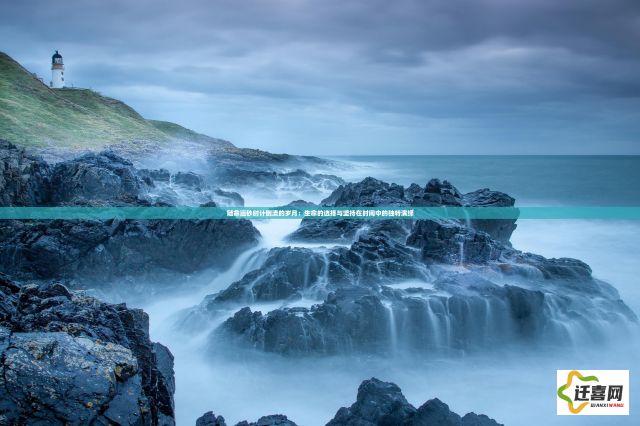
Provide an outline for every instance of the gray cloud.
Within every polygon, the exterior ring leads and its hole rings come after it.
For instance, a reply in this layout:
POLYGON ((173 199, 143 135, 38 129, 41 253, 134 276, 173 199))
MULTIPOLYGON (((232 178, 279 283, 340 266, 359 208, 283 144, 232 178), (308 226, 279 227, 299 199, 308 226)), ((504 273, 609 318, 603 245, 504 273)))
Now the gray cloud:
POLYGON ((290 152, 329 154, 405 153, 640 153, 640 4, 634 0, 566 0, 561 2, 549 0, 411 0, 387 1, 233 0, 56 2, 27 0, 3 5, 0 47, 37 73, 47 75, 50 50, 59 48, 65 57, 70 82, 124 99, 146 116, 177 121, 189 127, 245 145, 290 152))

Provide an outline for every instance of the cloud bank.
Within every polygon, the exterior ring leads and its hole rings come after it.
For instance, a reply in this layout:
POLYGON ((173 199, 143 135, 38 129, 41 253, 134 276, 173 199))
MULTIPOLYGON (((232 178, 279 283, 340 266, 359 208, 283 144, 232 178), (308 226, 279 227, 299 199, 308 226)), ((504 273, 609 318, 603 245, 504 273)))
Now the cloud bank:
POLYGON ((0 47, 33 71, 48 78, 51 51, 59 49, 65 58, 68 81, 126 101, 147 117, 175 121, 193 129, 246 146, 282 152, 331 155, 364 154, 640 154, 640 3, 635 0, 519 0, 400 0, 391 2, 378 0, 277 0, 95 1, 27 1, 3 3, 0 32, 0 47))

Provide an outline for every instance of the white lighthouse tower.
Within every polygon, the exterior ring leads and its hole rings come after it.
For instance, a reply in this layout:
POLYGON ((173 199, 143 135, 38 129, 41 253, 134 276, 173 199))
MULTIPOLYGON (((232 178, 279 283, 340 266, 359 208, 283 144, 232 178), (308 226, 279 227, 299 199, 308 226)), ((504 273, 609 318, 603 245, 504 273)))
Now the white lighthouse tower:
POLYGON ((52 57, 52 64, 51 68, 52 72, 52 77, 50 85, 53 88, 64 88, 64 69, 63 58, 56 49, 55 53, 52 57))

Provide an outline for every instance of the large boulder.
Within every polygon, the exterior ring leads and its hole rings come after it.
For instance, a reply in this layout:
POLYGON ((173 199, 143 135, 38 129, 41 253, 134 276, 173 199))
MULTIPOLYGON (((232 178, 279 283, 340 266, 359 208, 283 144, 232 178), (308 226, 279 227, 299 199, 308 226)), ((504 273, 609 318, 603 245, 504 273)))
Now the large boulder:
POLYGON ((423 260, 433 263, 462 264, 467 263, 482 264, 499 259, 505 248, 502 244, 496 241, 487 233, 463 226, 456 221, 444 220, 432 220, 428 219, 416 221, 406 241, 407 245, 421 249, 423 260))
MULTIPOLYGON (((513 207, 515 200, 506 194, 484 188, 464 195, 449 182, 432 179, 423 187, 413 184, 406 188, 396 184, 391 184, 369 177, 361 181, 340 186, 328 197, 321 202, 322 207, 441 207, 445 206, 458 207, 513 207)), ((288 241, 301 242, 310 241, 317 242, 350 243, 364 233, 386 236, 403 242, 409 235, 413 224, 411 220, 332 219, 316 219, 304 218, 298 229, 288 236, 288 241)), ((465 229, 467 233, 484 233, 502 244, 509 246, 509 239, 516 226, 515 219, 471 219, 467 220, 440 220, 465 229)))
MULTIPOLYGON (((270 415, 261 417, 255 422, 242 421, 236 424, 236 426, 298 426, 294 422, 290 420, 285 415, 277 414, 275 415, 270 415)), ((197 418, 196 426, 227 426, 225 419, 221 416, 217 416, 210 411, 197 418)))
POLYGON ((298 426, 294 422, 288 419, 286 415, 277 414, 273 415, 264 416, 260 418, 255 422, 251 422, 243 421, 236 424, 236 426, 298 426))
POLYGON ((82 220, 26 221, 0 221, 0 271, 17 277, 37 279, 62 278, 99 278, 103 281, 110 278, 139 275, 155 271, 189 273, 206 268, 224 269, 229 266, 238 255, 258 241, 259 233, 247 220, 123 220, 112 219, 103 221, 82 220))
POLYGON ((55 204, 93 200, 107 200, 111 201, 132 199, 136 199, 147 183, 139 177, 136 170, 131 162, 110 151, 105 151, 100 153, 89 153, 72 160, 59 163, 54 166, 51 181, 51 201, 55 204))
POLYGON ((173 391, 174 387, 172 355, 165 346, 149 341, 148 316, 140 309, 130 309, 123 305, 111 305, 69 290, 60 284, 20 285, 0 276, 0 354, 2 373, 0 377, 0 419, 8 424, 45 424, 53 419, 66 424, 174 425, 173 391))
MULTIPOLYGON (((502 426, 494 420, 483 414, 468 413, 463 418, 451 411, 447 405, 436 398, 429 400, 417 409, 408 402, 397 385, 390 382, 384 382, 374 377, 364 381, 359 385, 356 401, 349 407, 343 407, 339 409, 333 419, 328 422, 326 426, 471 426, 502 426)), ((256 422, 242 421, 235 426, 297 426, 284 415, 271 415, 262 417, 256 422)), ((209 411, 196 420, 196 426, 226 426, 224 418, 216 415, 209 411)))
POLYGON ((582 343, 607 344, 605 323, 612 329, 635 329, 638 319, 629 308, 620 301, 619 296, 611 286, 595 280, 591 286, 578 282, 528 282, 524 279, 520 285, 502 285, 486 279, 487 271, 460 273, 443 270, 431 284, 402 288, 354 285, 338 288, 323 301, 308 308, 291 303, 286 306, 264 313, 245 307, 226 320, 211 336, 212 346, 219 346, 221 341, 287 356, 305 356, 355 353, 391 356, 400 353, 432 355, 477 352, 510 346, 517 347, 534 344, 554 346, 567 340, 569 330, 594 330, 581 339, 582 343))
POLYGON ((216 416, 212 411, 208 411, 196 420, 196 426, 227 426, 224 417, 220 416, 216 416))
MULTIPOLYGON (((467 223, 472 228, 486 233, 496 240, 504 244, 508 244, 512 234, 516 228, 516 219, 472 219, 467 223)), ((478 207, 513 207, 515 204, 515 199, 504 193, 497 191, 492 191, 486 188, 467 193, 463 197, 463 202, 465 206, 478 207)))
POLYGON ((196 206, 213 202, 217 205, 225 207, 234 206, 244 206, 244 200, 240 194, 210 186, 204 176, 193 172, 182 172, 172 173, 165 169, 141 169, 136 172, 147 185, 141 195, 146 200, 153 203, 162 203, 174 205, 196 206))
POLYGON ((393 383, 383 382, 375 378, 371 378, 362 382, 359 387, 356 401, 349 407, 343 407, 339 409, 335 416, 326 426, 381 426, 404 425, 415 415, 416 409, 406 399, 398 386, 393 383))
POLYGON ((230 302, 234 304, 283 300, 294 300, 302 298, 323 299, 330 292, 337 289, 354 285, 376 288, 381 285, 395 283, 412 279, 425 279, 427 275, 425 268, 419 261, 414 250, 392 240, 377 236, 364 236, 348 249, 343 247, 320 250, 296 247, 282 247, 271 249, 260 267, 250 272, 217 294, 209 295, 197 309, 216 313, 221 306, 225 309, 230 302))
POLYGON ((33 206, 47 203, 49 198, 51 168, 45 161, 35 156, 27 154, 25 150, 14 145, 0 138, 0 207, 19 206, 33 206))
POLYGON ((387 207, 396 206, 405 206, 409 204, 404 197, 404 188, 396 184, 389 184, 371 177, 368 177, 357 183, 351 183, 339 186, 332 194, 321 202, 321 205, 329 207, 350 207, 354 206, 363 207, 370 207, 383 206, 387 207))
POLYGON ((356 402, 349 407, 340 408, 333 419, 326 426, 435 426, 501 426, 496 421, 484 415, 477 415, 471 412, 461 418, 458 414, 451 412, 448 406, 436 398, 425 402, 418 410, 406 400, 398 386, 393 383, 382 381, 374 378, 362 382, 359 387, 356 402))
MULTIPOLYGON (((100 277, 100 282, 117 277, 136 276, 152 272, 188 274, 206 268, 225 269, 240 253, 258 242, 259 232, 247 220, 110 220, 14 220, 0 221, 0 272, 27 279, 74 278, 79 276, 89 281, 100 277)), ((165 170, 151 170, 139 171, 127 160, 109 151, 88 154, 56 164, 53 168, 3 140, 0 144, 0 199, 0 205, 107 207, 111 206, 144 207, 157 206, 146 199, 157 182, 172 178, 165 170)), ((178 173, 175 179, 189 191, 196 194, 200 191, 201 177, 191 173, 178 173)), ((242 203, 241 197, 237 194, 220 191, 222 197, 242 203)), ((205 196, 202 200, 212 207, 211 197, 205 196)))

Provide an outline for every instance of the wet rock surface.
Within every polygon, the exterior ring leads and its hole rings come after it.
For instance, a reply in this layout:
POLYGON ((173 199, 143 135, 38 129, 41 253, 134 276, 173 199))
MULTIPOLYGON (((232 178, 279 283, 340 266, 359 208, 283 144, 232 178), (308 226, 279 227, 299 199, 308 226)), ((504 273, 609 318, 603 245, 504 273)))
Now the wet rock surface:
MULTIPOLYGON (((449 182, 432 179, 423 187, 413 184, 406 188, 395 184, 391 184, 369 177, 360 182, 342 185, 320 203, 325 207, 391 207, 395 208, 426 207, 514 207, 515 200, 506 194, 484 188, 464 195, 449 182)), ((354 241, 362 231, 377 233, 384 231, 392 238, 404 240, 408 236, 412 221, 388 220, 320 219, 311 219, 305 218, 298 229, 287 238, 293 242, 306 242, 304 241, 347 243, 354 241)), ((487 234, 500 243, 510 245, 509 240, 516 227, 514 219, 491 219, 493 220, 440 221, 452 225, 461 223, 461 227, 487 234)))
MULTIPOLYGON (((57 220, 45 221, 11 220, 0 221, 0 271, 22 279, 79 278, 89 280, 97 277, 102 281, 118 277, 164 271, 185 274, 206 268, 225 269, 240 253, 258 242, 259 234, 249 221, 241 220, 57 220)), ((4 205, 105 207, 114 206, 165 206, 169 204, 152 204, 145 198, 157 182, 173 178, 162 170, 140 172, 128 161, 110 152, 86 155, 51 166, 4 142, 0 147, 0 154, 3 159, 3 201, 4 205)), ((179 173, 176 177, 179 185, 200 191, 201 177, 191 173, 179 173)), ((244 202, 238 194, 217 190, 221 196, 238 203, 244 202)))
POLYGON ((50 188, 49 183, 51 168, 45 161, 36 156, 28 154, 24 150, 0 138, 0 207, 15 206, 30 206, 42 204, 48 201, 50 188))
POLYGON ((17 284, 0 275, 0 348, 2 364, 0 404, 0 419, 6 424, 49 424, 54 420, 67 424, 174 425, 173 398, 174 385, 173 372, 173 357, 166 347, 150 341, 148 331, 148 316, 140 309, 130 309, 123 305, 111 305, 69 290, 60 284, 28 285, 17 284))
MULTIPOLYGON (((262 252, 251 270, 189 311, 180 325, 200 327, 209 321, 220 324, 208 338, 209 349, 230 345, 233 351, 248 349, 288 356, 316 356, 340 354, 394 356, 399 352, 452 355, 505 348, 509 345, 544 345, 568 341, 571 334, 580 333, 584 341, 605 341, 607 326, 620 330, 637 326, 637 320, 613 287, 592 277, 590 267, 577 259, 549 259, 513 248, 509 240, 516 224, 514 219, 490 220, 312 220, 304 219, 289 241, 328 244, 324 247, 280 247, 262 252)), ((249 221, 103 220, 33 221, 0 221, 0 270, 24 280, 37 280, 37 284, 17 284, 0 278, 0 347, 6 395, 0 396, 0 420, 9 419, 18 424, 61 418, 72 424, 172 424, 174 384, 171 353, 163 345, 149 341, 148 320, 144 312, 121 305, 109 305, 50 281, 59 278, 82 288, 107 280, 144 277, 158 283, 160 274, 183 277, 206 268, 226 268, 244 251, 258 242, 259 234, 249 221)), ((218 188, 252 187, 272 191, 314 194, 334 190, 321 204, 327 207, 513 207, 515 200, 504 193, 482 189, 464 195, 448 181, 432 180, 426 184, 404 187, 370 178, 349 185, 336 177, 291 168, 291 159, 255 152, 257 160, 243 169, 228 155, 212 176, 158 169, 137 170, 131 162, 111 152, 92 154, 52 165, 0 141, 0 195, 2 206, 94 206, 243 205, 240 194, 218 188)), ((337 412, 330 425, 406 424, 496 425, 489 417, 470 413, 461 418, 436 398, 416 408, 409 404, 395 385, 372 380, 362 384, 356 403, 337 412)), ((272 415, 244 425, 295 425, 286 416, 272 415)), ((199 425, 223 425, 224 419, 209 412, 198 420, 199 425)), ((290 205, 305 208, 313 205, 300 200, 290 205)))
POLYGON ((398 386, 392 383, 380 381, 376 377, 362 382, 359 387, 356 402, 349 407, 340 408, 333 419, 326 426, 379 426, 383 425, 428 426, 434 425, 445 426, 501 426, 496 421, 484 415, 478 415, 474 413, 469 413, 462 417, 450 410, 448 405, 436 398, 426 402, 417 409, 406 400, 398 386))
MULTIPOLYGON (((502 426, 501 424, 483 414, 468 413, 462 417, 449 409, 448 405, 436 398, 427 401, 417 409, 408 402, 397 385, 390 382, 384 382, 376 378, 372 378, 362 382, 358 389, 356 401, 349 407, 341 407, 332 419, 325 426, 483 426, 502 426)), ((297 426, 284 415, 271 415, 260 418, 257 422, 250 423, 244 420, 235 426, 297 426)), ((223 417, 207 412, 196 420, 196 426, 227 426, 223 417)))
POLYGON ((338 162, 310 156, 297 156, 285 154, 276 154, 254 149, 231 148, 211 151, 207 159, 210 168, 207 174, 211 184, 227 189, 245 191, 255 191, 264 195, 303 194, 317 196, 332 190, 345 183, 340 177, 330 174, 326 174, 324 171, 338 168, 338 162), (317 173, 313 170, 322 170, 322 173, 317 173))
MULTIPOLYGON (((322 232, 339 228, 352 230, 359 226, 350 245, 319 248, 285 247, 271 249, 257 267, 219 293, 210 295, 189 314, 198 321, 229 315, 210 337, 211 343, 226 341, 262 351, 292 356, 356 353, 390 356, 397 352, 459 354, 511 345, 552 345, 567 339, 571 330, 601 329, 602 322, 623 329, 637 326, 637 319, 612 286, 592 277, 590 267, 577 259, 549 259, 514 249, 508 239, 515 226, 512 221, 488 221, 477 228, 469 221, 442 219, 411 221, 370 221, 344 220, 303 222, 297 232, 322 232), (277 302, 266 313, 246 305, 277 302)), ((328 199, 332 205, 359 203, 369 205, 394 199, 398 205, 409 205, 415 201, 462 206, 471 203, 484 206, 513 206, 514 200, 506 194, 483 190, 463 195, 449 183, 432 180, 424 188, 415 185, 405 189, 369 178, 336 190, 328 199)), ((586 340, 603 342, 606 332, 585 335, 586 340)))
POLYGON ((86 154, 75 159, 59 163, 54 166, 51 179, 51 195, 50 200, 52 204, 69 203, 96 200, 103 200, 114 201, 135 199, 147 183, 140 178, 131 162, 111 152, 106 152, 86 154))
POLYGON ((76 220, 56 221, 1 221, 0 227, 0 271, 25 279, 76 278, 80 280, 95 278, 109 279, 118 277, 140 275, 151 272, 189 273, 206 268, 226 268, 240 253, 258 242, 259 234, 249 221, 188 220, 116 220, 98 221, 76 220))

